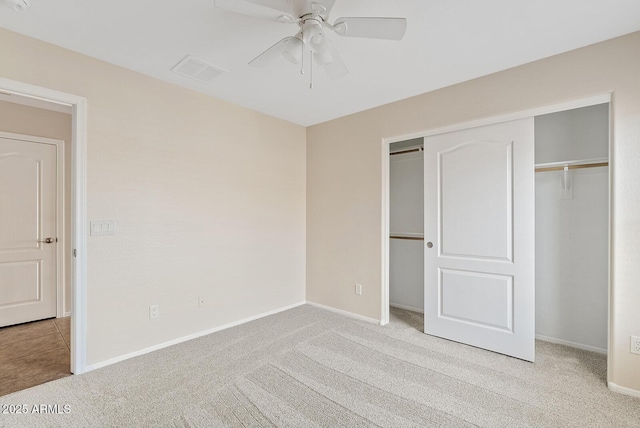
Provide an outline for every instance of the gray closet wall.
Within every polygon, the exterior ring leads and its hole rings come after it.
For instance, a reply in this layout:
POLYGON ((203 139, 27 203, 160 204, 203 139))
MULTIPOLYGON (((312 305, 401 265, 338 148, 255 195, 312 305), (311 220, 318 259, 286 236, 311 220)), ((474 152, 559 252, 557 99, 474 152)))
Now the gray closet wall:
MULTIPOLYGON (((569 191, 563 189, 563 171, 536 172, 536 334, 541 338, 606 353, 607 348, 608 286, 608 243, 609 185, 608 166, 568 170, 569 191)), ((536 165, 554 162, 600 160, 607 161, 609 134, 609 105, 604 104, 535 117, 535 151, 536 165)))
MULTIPOLYGON (((390 235, 395 237, 414 238, 423 238, 424 219, 423 168, 423 151, 402 154, 397 154, 390 156, 390 235)), ((423 312, 424 304, 424 242, 419 240, 392 238, 390 242, 389 253, 390 274, 389 291, 390 305, 415 311, 423 312)), ((395 143, 390 146, 392 151, 404 150, 421 146, 424 142, 421 138, 405 142, 395 143)))

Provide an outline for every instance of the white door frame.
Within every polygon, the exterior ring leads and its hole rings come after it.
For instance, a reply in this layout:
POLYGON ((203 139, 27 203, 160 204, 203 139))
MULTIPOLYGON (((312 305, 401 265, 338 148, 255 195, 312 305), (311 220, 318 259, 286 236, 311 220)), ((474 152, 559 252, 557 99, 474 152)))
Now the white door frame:
POLYGON ((56 149, 56 206, 55 210, 56 214, 56 237, 61 241, 61 245, 56 245, 56 317, 60 318, 67 315, 64 310, 65 296, 65 262, 66 248, 70 245, 66 242, 65 235, 65 189, 64 182, 65 178, 64 148, 64 142, 61 140, 34 136, 23 134, 18 134, 0 131, 0 138, 5 138, 20 141, 53 145, 56 149))
POLYGON ((75 250, 75 255, 72 259, 70 276, 71 286, 71 373, 80 374, 86 371, 87 364, 86 339, 86 242, 87 220, 86 197, 86 156, 87 134, 87 99, 79 96, 7 79, 0 78, 0 91, 7 93, 72 107, 71 182, 72 192, 71 235, 71 248, 75 250))
MULTIPOLYGON (((390 157, 389 152, 390 144, 407 140, 425 137, 477 127, 495 124, 508 121, 564 111, 606 103, 612 104, 613 93, 609 92, 575 100, 498 116, 448 126, 394 137, 382 138, 382 205, 381 210, 382 214, 381 237, 382 259, 381 264, 382 268, 381 273, 382 282, 381 287, 381 309, 380 324, 385 326, 389 321, 389 245, 390 223, 390 199, 389 195, 390 183, 390 157)), ((613 128, 612 123, 612 108, 610 108, 609 137, 609 227, 608 294, 608 349, 611 349, 611 339, 613 335, 611 329, 611 316, 613 312, 611 306, 611 274, 612 257, 611 253, 612 223, 613 216, 612 207, 612 183, 613 169, 616 165, 612 155, 613 128)), ((608 365, 607 377, 612 371, 608 365)), ((607 359, 609 365, 612 359, 607 359)))

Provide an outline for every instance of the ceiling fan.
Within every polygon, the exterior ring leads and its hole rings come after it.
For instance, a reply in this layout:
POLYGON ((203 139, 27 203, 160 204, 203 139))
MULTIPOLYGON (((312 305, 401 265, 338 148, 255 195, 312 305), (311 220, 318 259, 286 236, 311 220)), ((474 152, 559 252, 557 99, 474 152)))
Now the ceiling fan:
POLYGON ((406 32, 407 20, 403 18, 359 17, 351 17, 339 18, 330 25, 328 18, 336 0, 214 0, 216 7, 249 16, 285 24, 297 24, 299 28, 297 34, 284 38, 250 61, 249 65, 256 67, 266 67, 281 55, 291 62, 301 66, 301 73, 304 74, 305 67, 304 63, 305 51, 309 51, 311 82, 310 86, 313 87, 313 63, 324 69, 328 76, 333 79, 342 77, 348 74, 348 70, 327 35, 328 29, 340 36, 393 40, 401 40, 406 32))

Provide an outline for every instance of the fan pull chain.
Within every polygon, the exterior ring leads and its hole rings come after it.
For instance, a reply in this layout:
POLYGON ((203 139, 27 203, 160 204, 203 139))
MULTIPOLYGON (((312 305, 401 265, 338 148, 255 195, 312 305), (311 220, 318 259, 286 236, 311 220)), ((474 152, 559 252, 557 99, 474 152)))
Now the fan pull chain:
POLYGON ((304 31, 302 28, 301 33, 301 42, 302 40, 301 47, 301 71, 300 69, 301 75, 304 75, 304 58, 305 50, 304 35, 304 31))
POLYGON ((314 54, 310 53, 310 89, 313 89, 313 55, 314 54))

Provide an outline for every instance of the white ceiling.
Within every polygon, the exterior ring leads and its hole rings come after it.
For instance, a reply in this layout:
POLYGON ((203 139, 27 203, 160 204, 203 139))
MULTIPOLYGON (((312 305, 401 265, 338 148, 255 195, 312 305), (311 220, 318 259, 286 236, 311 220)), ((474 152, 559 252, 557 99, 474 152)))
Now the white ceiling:
POLYGON ((261 52, 282 38, 297 33, 297 26, 259 20, 215 8, 213 0, 120 0, 98 1, 76 0, 31 0, 31 7, 20 13, 5 7, 0 8, 0 26, 39 39, 261 112, 306 126, 326 121, 618 36, 640 30, 640 0, 541 0, 531 1, 497 0, 336 0, 329 22, 343 16, 375 16, 406 17, 408 21, 407 33, 401 42, 333 37, 334 43, 350 71, 349 75, 338 80, 330 80, 320 71, 314 73, 315 89, 309 89, 308 76, 301 76, 298 67, 280 57, 266 69, 249 67, 247 63, 261 52), (175 74, 169 70, 188 54, 230 71, 206 85, 175 74))

